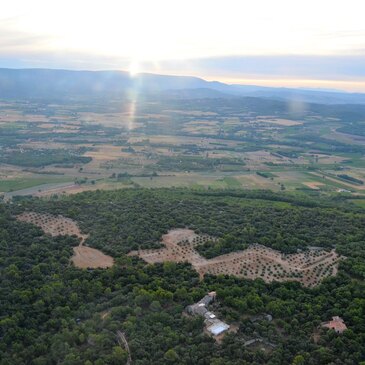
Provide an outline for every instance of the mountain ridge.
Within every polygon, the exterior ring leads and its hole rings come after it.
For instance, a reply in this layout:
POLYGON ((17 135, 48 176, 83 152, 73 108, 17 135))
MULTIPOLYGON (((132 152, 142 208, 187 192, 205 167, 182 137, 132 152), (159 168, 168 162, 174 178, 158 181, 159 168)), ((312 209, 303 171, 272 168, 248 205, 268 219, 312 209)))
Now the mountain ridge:
POLYGON ((121 97, 132 92, 143 93, 165 93, 165 97, 169 97, 169 90, 174 97, 193 98, 206 98, 255 97, 287 101, 297 101, 309 103, 336 104, 365 104, 365 93, 351 93, 339 91, 313 90, 300 88, 270 87, 251 85, 229 84, 217 81, 209 81, 193 76, 187 76, 165 75, 149 73, 142 73, 132 76, 127 71, 102 71, 31 68, 22 69, 0 68, 0 98, 20 99, 25 98, 62 98, 85 97, 121 97))

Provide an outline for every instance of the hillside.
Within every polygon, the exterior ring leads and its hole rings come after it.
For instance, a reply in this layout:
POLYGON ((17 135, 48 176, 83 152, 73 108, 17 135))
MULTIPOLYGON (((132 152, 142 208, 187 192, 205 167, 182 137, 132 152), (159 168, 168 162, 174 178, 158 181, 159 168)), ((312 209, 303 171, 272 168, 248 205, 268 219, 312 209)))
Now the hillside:
MULTIPOLYGON (((86 193, 52 200, 20 199, 14 204, 0 207, 1 251, 0 267, 2 304, 0 308, 0 361, 1 365, 46 364, 78 365, 128 364, 128 353, 133 363, 142 365, 161 364, 193 364, 268 365, 292 364, 295 358, 304 358, 308 364, 321 365, 332 363, 355 365, 365 358, 364 348, 364 232, 361 224, 365 219, 364 211, 343 200, 317 199, 291 194, 275 194, 263 191, 237 193, 217 191, 203 193, 186 190, 164 189, 160 190, 126 190, 86 193), (135 247, 158 247, 161 234, 173 227, 190 227, 202 233, 216 234, 223 249, 235 250, 248 242, 255 242, 264 234, 265 245, 275 247, 281 252, 300 248, 306 252, 308 244, 335 247, 337 252, 347 257, 340 262, 338 273, 323 280, 313 289, 291 281, 265 283, 262 279, 251 280, 230 275, 205 275, 202 279, 190 264, 169 262, 150 264, 141 259, 124 255, 135 247), (71 219, 78 223, 83 234, 89 233, 85 243, 111 253, 116 261, 109 269, 80 269, 72 265, 72 248, 80 244, 76 236, 63 235, 64 223, 71 219), (203 332, 203 318, 187 315, 184 308, 214 290, 218 299, 210 308, 234 330, 217 339, 203 332), (57 218, 61 235, 49 235, 32 224, 14 220, 16 214, 35 211, 43 214, 42 227, 49 232, 55 229, 50 213, 57 218), (341 335, 321 327, 321 323, 329 320, 333 316, 341 316, 348 329, 341 335), (260 338, 260 346, 250 345, 260 338), (322 237, 331 235, 330 240, 322 241, 322 237), (48 231, 47 219, 51 225, 48 231)), ((78 228, 72 223, 69 228, 78 235, 78 228)), ((212 242, 216 255, 220 251, 212 242)))
POLYGON ((46 100, 81 98, 120 98, 131 93, 149 94, 151 93, 173 91, 173 96, 188 98, 206 97, 210 98, 223 97, 255 97, 287 101, 288 100, 310 103, 337 104, 365 104, 365 94, 338 92, 315 90, 263 87, 251 85, 231 85, 214 81, 207 81, 196 77, 163 75, 143 73, 132 76, 127 72, 121 71, 79 71, 48 69, 9 69, 1 68, 0 73, 0 98, 21 99, 27 98, 34 99, 48 99, 46 100))

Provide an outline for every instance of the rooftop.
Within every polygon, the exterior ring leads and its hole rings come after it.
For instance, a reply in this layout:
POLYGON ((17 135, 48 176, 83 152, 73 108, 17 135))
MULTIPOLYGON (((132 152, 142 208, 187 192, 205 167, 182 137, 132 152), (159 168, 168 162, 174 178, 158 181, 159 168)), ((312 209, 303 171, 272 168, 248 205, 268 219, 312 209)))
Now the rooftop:
POLYGON ((207 330, 215 336, 216 336, 229 329, 230 326, 227 324, 219 320, 215 320, 217 321, 211 325, 207 327, 207 330))
POLYGON ((211 333, 212 335, 216 336, 229 329, 231 327, 225 323, 218 319, 214 313, 209 311, 207 307, 209 304, 215 300, 216 294, 215 292, 210 292, 209 294, 204 296, 200 301, 194 304, 190 305, 186 308, 187 312, 194 315, 199 315, 205 318, 205 323, 207 331, 211 333))
POLYGON ((322 326, 327 328, 335 330, 337 333, 341 333, 347 329, 347 327, 342 318, 338 316, 334 316, 331 321, 324 323, 322 326))

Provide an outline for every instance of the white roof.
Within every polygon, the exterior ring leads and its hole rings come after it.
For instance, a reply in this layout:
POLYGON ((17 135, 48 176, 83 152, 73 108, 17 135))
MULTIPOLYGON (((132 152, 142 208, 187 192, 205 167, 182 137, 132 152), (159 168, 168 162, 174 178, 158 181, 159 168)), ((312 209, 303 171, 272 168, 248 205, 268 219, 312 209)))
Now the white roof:
POLYGON ((209 311, 208 310, 205 314, 205 317, 208 318, 212 319, 216 318, 216 315, 213 313, 209 311))
POLYGON ((230 326, 225 323, 220 321, 212 325, 207 328, 209 332, 216 336, 229 329, 230 326))

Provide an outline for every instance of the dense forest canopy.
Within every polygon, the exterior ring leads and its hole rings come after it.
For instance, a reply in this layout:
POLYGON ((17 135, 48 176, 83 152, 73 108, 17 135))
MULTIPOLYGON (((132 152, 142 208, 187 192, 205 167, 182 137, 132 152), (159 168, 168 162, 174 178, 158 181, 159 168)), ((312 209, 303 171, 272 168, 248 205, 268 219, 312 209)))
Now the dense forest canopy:
POLYGON ((211 257, 245 248, 249 243, 258 243, 285 252, 295 252, 308 246, 319 246, 327 248, 337 247, 343 254, 352 253, 345 248, 354 242, 365 241, 364 216, 359 210, 348 205, 342 206, 340 202, 327 200, 321 204, 311 197, 299 198, 294 195, 265 192, 203 192, 178 189, 167 189, 153 190, 139 189, 135 190, 86 192, 78 195, 49 200, 24 200, 18 211, 25 209, 64 215, 76 220, 84 231, 90 234, 87 244, 116 255, 140 248, 151 248, 158 247, 162 235, 170 229, 187 227, 220 238, 215 244, 198 248, 205 256, 211 257))
POLYGON ((57 364, 78 365, 127 364, 128 353, 119 342, 118 331, 125 333, 130 349, 133 364, 232 364, 358 364, 365 360, 365 252, 364 211, 344 200, 260 191, 196 191, 172 189, 138 190, 98 191, 47 200, 22 198, 0 208, 0 361, 0 365, 27 364, 57 364), (202 282, 189 264, 169 263, 150 265, 136 258, 126 257, 126 252, 139 247, 158 247, 161 235, 171 228, 187 227, 219 237, 216 245, 200 247, 202 254, 212 257, 222 253, 244 248, 249 242, 258 242, 285 252, 289 252, 315 245, 336 249, 348 258, 341 263, 337 276, 325 279, 319 286, 310 289, 293 282, 268 284, 259 279, 253 281, 227 276, 206 276, 202 282), (113 255, 117 263, 107 270, 80 270, 70 264, 72 248, 78 244, 77 238, 66 236, 50 237, 33 225, 17 221, 13 216, 26 210, 61 214, 76 220, 83 231, 90 234, 86 243, 113 255), (202 318, 183 315, 184 307, 198 300, 210 290, 216 290, 218 299, 213 310, 225 321, 238 327, 237 333, 226 334, 221 344, 203 333, 202 318), (348 328, 342 335, 320 328, 320 324, 335 315, 342 316, 348 328), (272 348, 244 347, 244 342, 257 336, 275 344, 272 348), (274 321, 253 320, 254 316, 270 312, 274 321))

